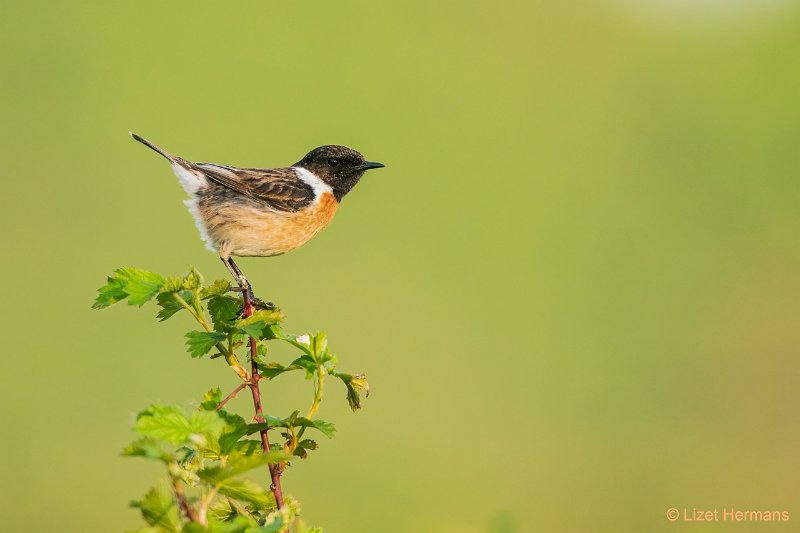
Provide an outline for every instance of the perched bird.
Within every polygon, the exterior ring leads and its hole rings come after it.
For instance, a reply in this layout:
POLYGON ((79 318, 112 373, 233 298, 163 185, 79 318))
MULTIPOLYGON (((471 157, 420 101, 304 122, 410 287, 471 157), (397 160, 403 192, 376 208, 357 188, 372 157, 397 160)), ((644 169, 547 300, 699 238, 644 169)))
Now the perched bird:
POLYGON ((254 299, 251 286, 230 256, 272 256, 282 254, 297 248, 307 242, 331 221, 343 197, 356 185, 367 170, 384 167, 381 163, 367 161, 359 152, 343 146, 328 145, 315 148, 290 167, 274 168, 243 168, 207 163, 193 163, 169 153, 143 138, 131 132, 132 137, 157 152, 169 161, 176 176, 190 198, 184 202, 192 215, 202 238, 210 250, 217 252, 243 291, 247 291, 254 299))

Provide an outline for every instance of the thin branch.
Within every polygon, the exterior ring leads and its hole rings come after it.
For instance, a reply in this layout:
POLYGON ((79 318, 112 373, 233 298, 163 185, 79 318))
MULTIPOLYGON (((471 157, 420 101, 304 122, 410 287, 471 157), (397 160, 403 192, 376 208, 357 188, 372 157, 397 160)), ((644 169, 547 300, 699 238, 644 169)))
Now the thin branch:
POLYGON ((215 409, 217 411, 221 410, 225 404, 235 397, 241 390, 245 388, 248 384, 247 382, 243 382, 238 386, 218 404, 215 409))
POLYGON ((311 419, 316 412, 322 400, 324 380, 326 373, 322 365, 318 365, 316 373, 317 375, 317 379, 315 385, 315 393, 313 402, 307 414, 306 418, 311 419))
MULTIPOLYGON (((255 412, 255 420, 260 423, 265 423, 266 420, 263 414, 259 383, 261 378, 257 364, 257 350, 256 339, 251 336, 249 342, 251 361, 251 378, 248 384, 252 395, 255 412)), ((268 464, 272 484, 270 488, 274 495, 278 509, 282 509, 284 505, 281 483, 282 468, 277 464, 268 464)), ((243 314, 244 318, 252 316, 254 310, 249 291, 243 289, 242 293, 244 306, 243 314)), ((270 453, 270 445, 268 437, 268 429, 264 428, 260 432, 263 453, 270 453)))
POLYGON ((205 522, 201 522, 195 510, 189 505, 180 479, 176 478, 173 478, 173 486, 177 501, 178 501, 179 505, 186 516, 191 522, 199 522, 205 525, 205 522))

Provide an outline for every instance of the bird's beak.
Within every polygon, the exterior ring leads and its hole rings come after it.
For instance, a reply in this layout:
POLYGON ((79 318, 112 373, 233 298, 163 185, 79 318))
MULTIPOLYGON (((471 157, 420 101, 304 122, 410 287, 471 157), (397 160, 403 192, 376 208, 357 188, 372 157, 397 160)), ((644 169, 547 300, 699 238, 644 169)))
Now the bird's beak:
POLYGON ((381 163, 377 162, 364 161, 359 167, 362 170, 366 170, 385 167, 385 165, 381 163))

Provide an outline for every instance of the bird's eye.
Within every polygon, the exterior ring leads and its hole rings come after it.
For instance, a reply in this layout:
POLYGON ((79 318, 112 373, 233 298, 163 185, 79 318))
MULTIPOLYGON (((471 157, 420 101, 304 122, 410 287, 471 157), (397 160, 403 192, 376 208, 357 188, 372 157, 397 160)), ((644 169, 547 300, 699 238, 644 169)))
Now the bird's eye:
POLYGON ((330 166, 336 166, 339 164, 339 160, 335 158, 329 158, 327 161, 330 166))

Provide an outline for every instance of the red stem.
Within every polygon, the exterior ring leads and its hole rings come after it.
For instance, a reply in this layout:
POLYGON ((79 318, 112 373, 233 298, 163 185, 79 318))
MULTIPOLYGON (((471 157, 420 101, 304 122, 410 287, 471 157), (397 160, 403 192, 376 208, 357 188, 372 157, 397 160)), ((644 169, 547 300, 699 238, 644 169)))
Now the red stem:
POLYGON ((249 384, 246 382, 244 382, 238 386, 227 396, 215 407, 215 411, 219 411, 232 399, 243 389, 249 384))
MULTIPOLYGON (((249 341, 251 360, 251 378, 249 383, 249 387, 251 391, 255 410, 255 420, 260 423, 265 423, 266 419, 264 418, 259 385, 261 376, 260 376, 256 362, 257 356, 257 347, 255 338, 250 337, 249 341)), ((270 487, 274 495, 278 509, 282 509, 284 505, 281 483, 282 468, 277 464, 269 464, 268 466, 272 483, 270 487)), ((248 291, 243 291, 244 308, 243 315, 245 318, 253 315, 253 306, 248 291)), ((270 450, 270 445, 268 437, 268 429, 264 428, 260 432, 263 453, 268 453, 270 450)))

